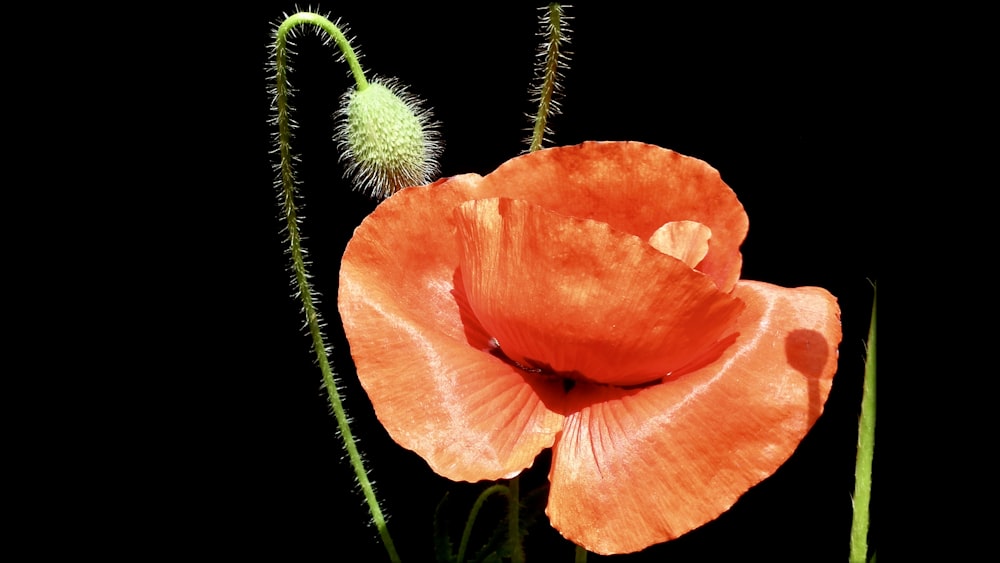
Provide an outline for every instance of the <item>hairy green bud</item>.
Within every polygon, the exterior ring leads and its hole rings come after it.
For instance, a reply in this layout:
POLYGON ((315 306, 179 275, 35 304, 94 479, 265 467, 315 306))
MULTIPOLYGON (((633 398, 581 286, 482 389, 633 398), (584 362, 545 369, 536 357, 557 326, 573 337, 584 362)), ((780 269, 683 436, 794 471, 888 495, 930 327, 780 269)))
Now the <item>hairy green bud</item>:
POLYGON ((440 153, 441 143, 429 110, 421 108, 421 102, 392 80, 383 81, 376 79, 366 87, 348 91, 343 98, 336 135, 341 152, 341 161, 348 163, 346 172, 357 188, 381 199, 389 196, 402 188, 428 183, 438 171, 437 157, 440 153))

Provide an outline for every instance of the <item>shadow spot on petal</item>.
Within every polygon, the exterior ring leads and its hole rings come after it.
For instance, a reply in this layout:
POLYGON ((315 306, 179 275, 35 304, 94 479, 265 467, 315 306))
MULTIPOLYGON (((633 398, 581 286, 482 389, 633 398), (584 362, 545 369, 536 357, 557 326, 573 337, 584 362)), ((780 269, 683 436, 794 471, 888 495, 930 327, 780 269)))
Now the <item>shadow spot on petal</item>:
POLYGON ((799 329, 789 333, 785 340, 786 357, 789 364, 807 378, 809 389, 809 414, 810 420, 817 420, 821 411, 819 380, 828 361, 829 345, 825 337, 819 331, 799 329))

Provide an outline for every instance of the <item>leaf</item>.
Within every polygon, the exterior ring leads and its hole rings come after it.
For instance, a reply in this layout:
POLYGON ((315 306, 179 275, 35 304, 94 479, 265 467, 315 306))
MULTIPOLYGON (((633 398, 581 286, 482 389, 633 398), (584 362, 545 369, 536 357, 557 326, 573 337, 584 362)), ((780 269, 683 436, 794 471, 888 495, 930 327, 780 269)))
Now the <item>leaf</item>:
POLYGON ((435 559, 440 563, 457 563, 457 556, 455 553, 454 546, 448 533, 448 521, 443 518, 444 507, 448 499, 447 491, 435 508, 433 523, 433 529, 435 553, 435 559))
POLYGON ((510 550, 507 539, 508 531, 508 519, 503 516, 499 521, 487 540, 479 550, 474 555, 472 560, 477 563, 490 563, 496 561, 500 561, 505 557, 509 556, 510 550))

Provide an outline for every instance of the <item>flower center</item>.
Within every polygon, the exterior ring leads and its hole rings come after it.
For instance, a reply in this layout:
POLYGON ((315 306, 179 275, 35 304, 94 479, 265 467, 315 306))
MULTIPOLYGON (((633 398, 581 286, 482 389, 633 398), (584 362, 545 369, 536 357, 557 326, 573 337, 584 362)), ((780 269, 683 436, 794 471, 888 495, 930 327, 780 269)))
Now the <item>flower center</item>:
MULTIPOLYGON (((509 362, 527 371, 618 386, 642 385, 652 383, 698 359, 726 334, 743 303, 718 290, 712 280, 677 258, 664 254, 639 237, 614 230, 605 223, 563 216, 523 201, 497 198, 464 202, 456 211, 462 256, 460 267, 469 304, 482 328, 496 340, 497 348, 509 362)), ((684 241, 683 233, 704 233, 696 224, 680 227, 666 239, 684 241)), ((705 242, 708 238, 695 234, 691 239, 705 242)))
MULTIPOLYGON (((541 377, 561 378, 565 392, 569 392, 579 381, 604 385, 608 384, 597 381, 592 381, 580 372, 555 372, 551 367, 532 360, 527 359, 528 365, 523 364, 509 357, 503 350, 497 338, 491 338, 489 353, 494 356, 528 373, 536 374, 541 377)), ((627 389, 644 387, 658 384, 671 375, 669 373, 657 379, 631 385, 620 385, 618 386, 627 389)))

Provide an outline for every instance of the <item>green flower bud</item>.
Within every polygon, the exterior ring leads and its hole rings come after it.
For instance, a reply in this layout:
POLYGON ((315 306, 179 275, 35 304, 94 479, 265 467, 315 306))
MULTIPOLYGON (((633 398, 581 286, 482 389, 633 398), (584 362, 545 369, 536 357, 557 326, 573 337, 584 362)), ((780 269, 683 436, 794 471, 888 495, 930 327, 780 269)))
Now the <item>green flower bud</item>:
POLYGON ((391 80, 384 81, 374 80, 364 89, 351 88, 343 98, 342 106, 338 113, 341 119, 336 135, 341 152, 341 161, 347 163, 346 173, 358 189, 369 191, 372 196, 382 199, 405 187, 427 184, 438 171, 437 157, 441 147, 437 131, 429 110, 422 109, 420 101, 407 93, 406 89, 391 80))

